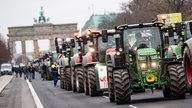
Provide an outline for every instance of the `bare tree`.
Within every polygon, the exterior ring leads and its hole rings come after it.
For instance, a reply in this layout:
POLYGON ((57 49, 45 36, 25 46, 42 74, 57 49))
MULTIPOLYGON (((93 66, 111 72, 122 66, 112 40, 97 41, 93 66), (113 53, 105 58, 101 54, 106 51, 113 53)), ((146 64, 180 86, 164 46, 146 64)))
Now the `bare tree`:
MULTIPOLYGON (((117 18, 114 21, 110 22, 105 21, 105 25, 112 23, 113 23, 113 26, 116 26, 120 24, 127 23, 127 24, 140 23, 152 22, 153 19, 157 18, 158 13, 159 14, 172 13, 182 13, 182 17, 183 21, 192 19, 192 0, 133 0, 130 2, 124 2, 120 5, 122 12, 118 14, 117 18)), ((99 25, 101 26, 104 24, 102 23, 99 25)), ((106 18, 105 20, 107 20, 106 18)))
POLYGON ((10 57, 10 55, 8 47, 6 44, 6 42, 0 33, 0 64, 5 63, 3 62, 8 62, 10 57))

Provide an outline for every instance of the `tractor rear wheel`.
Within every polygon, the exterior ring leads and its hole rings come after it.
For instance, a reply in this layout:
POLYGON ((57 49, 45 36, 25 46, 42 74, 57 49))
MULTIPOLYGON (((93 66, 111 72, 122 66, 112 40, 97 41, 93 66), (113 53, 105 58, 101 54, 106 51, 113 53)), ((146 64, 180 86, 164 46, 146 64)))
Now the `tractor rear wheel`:
POLYGON ((168 69, 170 81, 170 87, 166 88, 168 89, 166 90, 170 92, 168 97, 170 97, 170 99, 183 99, 185 98, 186 90, 186 79, 183 66, 180 64, 172 64, 168 66, 168 69))
POLYGON ((83 93, 84 92, 84 88, 83 75, 83 70, 81 66, 79 66, 75 68, 76 74, 76 88, 78 93, 83 93))
POLYGON ((70 67, 67 67, 65 70, 66 75, 65 73, 66 76, 65 78, 67 79, 65 79, 66 83, 66 90, 71 90, 72 89, 71 84, 71 74, 70 67))
POLYGON ((103 92, 99 91, 97 91, 96 82, 96 77, 94 69, 94 66, 90 66, 89 68, 88 66, 88 79, 89 91, 89 95, 92 96, 98 96, 102 95, 103 92))
POLYGON ((188 47, 185 47, 184 50, 184 66, 187 82, 186 80, 187 84, 187 93, 188 91, 191 95, 192 93, 192 66, 191 68, 192 65, 190 61, 191 61, 191 59, 190 52, 188 47))
POLYGON ((111 60, 109 60, 107 64, 108 78, 108 84, 109 98, 110 102, 115 102, 114 89, 114 83, 112 70, 113 68, 111 60))
POLYGON ((127 69, 117 69, 113 71, 114 84, 115 88, 114 93, 115 91, 115 98, 116 104, 125 104, 130 103, 131 99, 131 94, 130 81, 128 71, 127 69))

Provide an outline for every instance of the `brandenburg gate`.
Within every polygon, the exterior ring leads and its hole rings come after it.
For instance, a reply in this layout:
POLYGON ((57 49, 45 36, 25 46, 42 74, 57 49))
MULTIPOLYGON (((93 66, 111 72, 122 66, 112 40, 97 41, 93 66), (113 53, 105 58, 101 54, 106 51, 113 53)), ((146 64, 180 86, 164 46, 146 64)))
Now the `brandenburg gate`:
POLYGON ((49 19, 45 19, 44 15, 43 17, 43 11, 41 7, 41 10, 40 15, 38 20, 34 19, 35 22, 36 23, 31 26, 24 26, 12 27, 8 27, 8 35, 9 39, 8 44, 9 42, 9 48, 11 55, 11 59, 13 60, 15 59, 14 56, 13 46, 15 41, 21 41, 22 51, 22 63, 25 63, 25 65, 27 61, 26 52, 26 48, 28 48, 25 43, 25 41, 29 40, 33 40, 34 50, 35 57, 39 57, 39 51, 38 40, 47 39, 49 40, 50 46, 50 52, 55 51, 54 42, 55 37, 63 38, 72 37, 75 31, 76 33, 77 31, 77 23, 63 24, 54 24, 48 23, 49 19))

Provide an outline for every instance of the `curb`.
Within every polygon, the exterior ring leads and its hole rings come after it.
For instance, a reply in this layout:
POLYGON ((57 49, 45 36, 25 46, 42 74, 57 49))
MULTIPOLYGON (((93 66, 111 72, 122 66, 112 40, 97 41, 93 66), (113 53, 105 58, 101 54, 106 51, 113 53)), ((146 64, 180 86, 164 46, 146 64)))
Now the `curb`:
MULTIPOLYGON (((10 78, 6 78, 1 81, 1 80, 0 80, 0 81, 2 84, 0 86, 0 95, 2 92, 8 84, 12 81, 13 77, 12 75, 10 78), (2 82, 3 81, 5 82, 2 82)), ((0 78, 1 79, 2 79, 2 77, 6 77, 5 76, 1 76, 0 78)))

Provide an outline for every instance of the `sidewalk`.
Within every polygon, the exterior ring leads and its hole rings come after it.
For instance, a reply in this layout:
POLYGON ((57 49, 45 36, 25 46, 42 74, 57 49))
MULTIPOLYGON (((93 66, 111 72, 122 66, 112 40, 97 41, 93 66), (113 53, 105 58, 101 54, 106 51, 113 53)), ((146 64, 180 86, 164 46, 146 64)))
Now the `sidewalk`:
POLYGON ((5 87, 9 84, 13 77, 12 75, 4 75, 0 77, 0 95, 1 93, 5 87))

